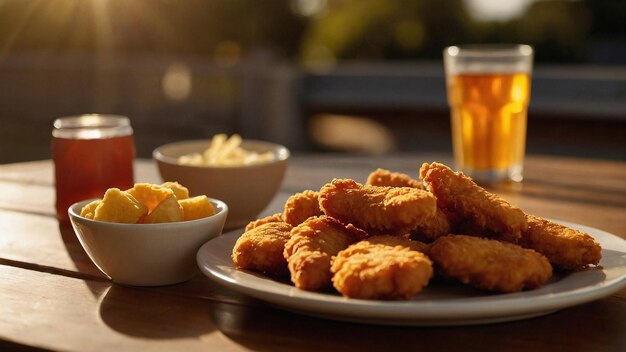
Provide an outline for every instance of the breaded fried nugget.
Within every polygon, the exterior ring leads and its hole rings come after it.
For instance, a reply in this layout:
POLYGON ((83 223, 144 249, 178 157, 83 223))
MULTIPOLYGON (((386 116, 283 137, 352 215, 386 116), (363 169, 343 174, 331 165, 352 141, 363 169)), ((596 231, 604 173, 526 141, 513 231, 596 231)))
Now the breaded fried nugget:
POLYGON ((387 235, 376 235, 367 238, 363 240, 368 242, 372 244, 383 244, 391 246, 402 246, 407 247, 413 250, 424 253, 428 250, 428 245, 420 241, 416 240, 412 240, 408 238, 403 236, 387 235))
POLYGON ((282 217, 282 213, 275 213, 275 214, 259 219, 249 222, 245 228, 245 231, 248 231, 252 229, 260 226, 267 223, 276 222, 284 222, 283 218, 282 217))
POLYGON ((366 235, 363 231, 358 229, 351 225, 345 225, 337 220, 327 216, 309 218, 299 225, 293 228, 291 232, 291 237, 285 246, 283 254, 287 261, 289 270, 291 274, 291 280, 298 288, 311 291, 321 291, 331 286, 331 258, 354 242, 366 235))
POLYGON ((462 235, 451 235, 440 238, 431 245, 428 256, 435 262, 442 276, 454 278, 465 284, 486 290, 504 292, 516 292, 525 289, 532 289, 540 287, 549 280, 552 274, 552 268, 548 260, 542 255, 532 250, 523 248, 515 244, 503 242, 491 239, 462 235))
POLYGON ((496 234, 507 240, 514 242, 520 238, 521 234, 527 227, 525 214, 522 210, 510 204, 500 197, 487 191, 474 183, 472 179, 459 172, 455 172, 445 165, 435 162, 431 164, 424 163, 420 170, 420 175, 428 189, 436 196, 438 206, 445 211, 458 215, 466 221, 468 227, 482 235, 496 234))
POLYGON ((425 189, 424 185, 418 180, 413 179, 408 175, 403 173, 395 172, 380 168, 379 168, 369 174, 366 184, 376 186, 404 187, 410 187, 422 189, 425 189))
POLYGON ((284 221, 294 226, 296 226, 303 222, 310 217, 323 215, 323 213, 319 206, 319 193, 311 190, 307 190, 295 194, 288 198, 284 206, 283 217, 284 221))
POLYGON ((411 234, 410 238, 416 240, 427 242, 431 242, 435 240, 440 237, 450 234, 451 226, 447 216, 441 209, 437 208, 435 215, 421 223, 416 229, 411 230, 411 234))
POLYGON ((527 230, 522 233, 520 244, 524 247, 533 249, 547 257, 550 262, 557 268, 572 270, 582 269, 590 265, 597 265, 601 258, 601 246, 589 234, 581 232, 536 216, 527 215, 528 226, 527 230))
POLYGON ((411 249, 406 244, 394 245, 398 240, 402 241, 414 242, 405 238, 393 236, 375 236, 368 239, 354 244, 339 253, 333 261, 331 270, 334 274, 332 279, 333 285, 343 296, 347 297, 365 299, 384 299, 391 300, 408 299, 427 285, 433 273, 432 263, 426 255, 411 249))
POLYGON ((403 234, 417 227, 426 220, 434 215, 436 211, 436 198, 427 191, 408 187, 385 187, 366 185, 362 185, 350 179, 334 179, 331 183, 324 185, 320 191, 320 206, 325 214, 336 218, 346 223, 351 223, 369 233, 403 234))
POLYGON ((288 274, 287 263, 283 255, 283 251, 286 243, 289 239, 292 226, 283 222, 270 222, 254 228, 241 235, 234 246, 231 258, 236 266, 242 269, 257 271, 273 276, 280 276, 288 274))

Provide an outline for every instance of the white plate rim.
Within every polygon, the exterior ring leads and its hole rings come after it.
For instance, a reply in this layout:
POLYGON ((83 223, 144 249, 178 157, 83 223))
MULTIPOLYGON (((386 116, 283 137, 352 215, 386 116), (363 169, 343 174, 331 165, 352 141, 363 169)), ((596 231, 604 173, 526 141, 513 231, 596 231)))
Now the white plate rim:
POLYGON ((198 251, 197 260, 200 270, 208 277, 234 290, 268 302, 281 308, 311 315, 334 319, 377 324, 414 325, 452 325, 475 324, 513 320, 540 315, 606 297, 626 286, 626 240, 605 231, 590 227, 565 221, 553 220, 566 226, 588 233, 596 239, 603 247, 603 257, 599 266, 584 271, 569 273, 560 280, 535 290, 516 293, 440 300, 419 300, 419 293, 410 301, 381 301, 350 299, 337 295, 304 291, 287 284, 269 279, 261 275, 236 269, 230 258, 232 244, 244 230, 240 229, 229 232, 207 242, 198 251), (607 258, 611 251, 619 251, 617 263, 609 262, 607 258), (595 280, 594 284, 590 286, 576 284, 583 278, 595 280), (562 291, 564 285, 574 285, 575 289, 562 291), (605 275, 605 279, 594 278, 594 276, 605 275), (216 253, 220 246, 224 247, 221 251, 216 253), (219 264, 216 259, 222 260, 219 264))

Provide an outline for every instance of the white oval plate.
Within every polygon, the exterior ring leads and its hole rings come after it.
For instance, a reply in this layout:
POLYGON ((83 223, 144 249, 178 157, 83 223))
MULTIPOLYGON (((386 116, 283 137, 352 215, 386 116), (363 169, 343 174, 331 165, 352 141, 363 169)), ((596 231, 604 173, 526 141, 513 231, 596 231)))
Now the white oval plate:
POLYGON ((567 222, 557 221, 567 226, 588 233, 596 239, 603 247, 600 266, 581 271, 555 275, 549 282, 540 289, 508 294, 490 294, 457 284, 434 282, 408 301, 386 301, 351 299, 345 298, 335 293, 318 293, 301 290, 287 283, 276 281, 257 273, 236 269, 230 257, 234 244, 243 230, 232 231, 209 241, 200 248, 197 255, 198 266, 205 275, 235 290, 268 302, 281 308, 319 317, 355 322, 390 325, 442 326, 482 324, 518 320, 543 315, 565 308, 599 299, 611 295, 626 286, 626 241, 615 235, 593 228, 567 222))

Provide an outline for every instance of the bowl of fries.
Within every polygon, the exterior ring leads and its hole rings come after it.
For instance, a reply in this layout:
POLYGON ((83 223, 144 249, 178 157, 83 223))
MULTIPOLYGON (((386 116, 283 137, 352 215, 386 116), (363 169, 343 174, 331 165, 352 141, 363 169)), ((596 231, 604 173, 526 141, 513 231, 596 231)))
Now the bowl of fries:
POLYGON ((175 181, 187 186, 191 194, 203 194, 223 201, 230 207, 225 229, 232 229, 244 226, 256 217, 271 201, 279 190, 285 174, 290 153, 286 147, 265 141, 245 140, 237 135, 227 136, 222 133, 210 139, 182 141, 168 144, 156 148, 153 153, 161 176, 164 181, 175 181))

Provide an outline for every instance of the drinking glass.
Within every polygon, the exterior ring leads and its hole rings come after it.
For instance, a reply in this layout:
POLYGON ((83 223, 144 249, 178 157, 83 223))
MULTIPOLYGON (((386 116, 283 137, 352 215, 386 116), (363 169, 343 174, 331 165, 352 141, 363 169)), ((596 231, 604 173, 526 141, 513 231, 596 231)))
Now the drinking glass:
POLYGON ((77 116, 59 118, 54 121, 52 133, 52 155, 54 162, 55 173, 56 205, 57 218, 62 221, 68 221, 68 207, 75 202, 86 199, 102 197, 106 190, 113 187, 124 189, 130 188, 134 185, 133 164, 135 149, 132 127, 128 118, 123 116, 90 114, 77 116))
POLYGON ((523 168, 525 153, 527 118, 527 110, 529 105, 533 56, 533 48, 527 45, 448 46, 443 52, 448 101, 451 111, 452 141, 456 168, 477 181, 487 183, 508 180, 519 182, 523 180, 523 168))

